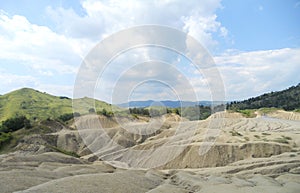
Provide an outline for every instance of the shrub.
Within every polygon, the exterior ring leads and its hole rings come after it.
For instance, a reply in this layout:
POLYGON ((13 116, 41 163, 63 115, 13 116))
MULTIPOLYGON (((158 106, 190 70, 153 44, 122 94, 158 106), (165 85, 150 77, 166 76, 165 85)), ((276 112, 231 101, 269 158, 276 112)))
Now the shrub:
POLYGON ((272 134, 266 133, 262 133, 262 135, 270 135, 272 134))
POLYGON ((247 118, 252 118, 256 117, 256 116, 253 110, 239 110, 236 112, 243 113, 241 114, 247 118))
POLYGON ((64 114, 58 117, 58 119, 64 122, 65 122, 72 119, 74 117, 73 113, 67 113, 65 114, 64 114))
POLYGON ((95 109, 94 108, 90 108, 89 111, 89 113, 95 113, 95 109))
POLYGON ((11 133, 8 133, 0 132, 0 148, 7 143, 12 139, 12 137, 11 133))
POLYGON ((258 135, 254 135, 255 138, 260 139, 260 136, 258 135))
POLYGON ((17 117, 10 118, 2 122, 2 127, 1 125, 0 131, 8 133, 9 132, 11 132, 16 131, 25 127, 26 129, 31 128, 31 125, 29 120, 24 116, 15 116, 17 117))
POLYGON ((233 135, 231 136, 244 136, 242 134, 236 131, 233 130, 229 132, 233 135))
POLYGON ((287 140, 283 138, 277 138, 274 140, 273 141, 278 143, 289 144, 288 140, 287 140))
POLYGON ((73 116, 74 114, 74 117, 80 117, 82 115, 78 112, 74 112, 73 116))
POLYGON ((281 137, 287 140, 292 140, 292 138, 288 136, 283 136, 281 137))
POLYGON ((101 111, 97 111, 98 116, 99 115, 102 115, 107 117, 111 117, 115 114, 113 112, 109 111, 107 111, 107 110, 103 108, 101 111))

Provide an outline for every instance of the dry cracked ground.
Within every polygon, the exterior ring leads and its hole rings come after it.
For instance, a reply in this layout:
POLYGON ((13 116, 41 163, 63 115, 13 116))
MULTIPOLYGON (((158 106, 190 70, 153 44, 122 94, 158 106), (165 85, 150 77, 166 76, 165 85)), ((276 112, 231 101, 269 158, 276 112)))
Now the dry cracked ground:
POLYGON ((130 192, 134 193, 145 192, 170 192, 174 193, 209 192, 229 192, 300 193, 300 118, 299 114, 283 112, 277 112, 267 117, 243 118, 239 113, 222 113, 216 114, 204 121, 185 121, 174 115, 170 115, 153 120, 121 121, 118 126, 116 120, 88 115, 77 119, 77 130, 74 125, 66 126, 56 123, 49 123, 48 127, 53 129, 53 133, 29 135, 23 138, 13 152, 0 155, 0 192, 101 192, 105 193, 130 192), (98 123, 99 119, 104 129, 98 129, 98 123), (71 153, 76 156, 65 155, 71 153))

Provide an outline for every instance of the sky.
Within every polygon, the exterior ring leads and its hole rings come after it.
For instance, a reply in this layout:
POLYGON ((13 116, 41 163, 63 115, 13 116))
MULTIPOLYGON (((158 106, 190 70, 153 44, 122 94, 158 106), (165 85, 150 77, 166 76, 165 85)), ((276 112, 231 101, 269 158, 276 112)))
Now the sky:
MULTIPOLYGON (((300 83, 300 0, 191 0, 187 1, 177 0, 155 0, 151 1, 129 0, 125 1, 117 0, 106 0, 102 1, 92 0, 69 1, 65 0, 46 0, 42 1, 30 0, 6 1, 0 0, 0 95, 24 87, 29 87, 55 95, 73 97, 74 85, 80 68, 84 60, 100 42, 114 34, 131 27, 151 24, 168 26, 181 31, 196 39, 207 51, 214 61, 221 80, 216 79, 224 88, 224 100, 242 100, 268 92, 281 90, 300 83)), ((112 103, 120 103, 129 100, 177 100, 180 95, 182 100, 193 100, 190 87, 196 95, 198 100, 212 100, 212 89, 208 81, 214 77, 208 77, 194 67, 191 62, 181 55, 170 50, 145 46, 125 52, 114 59, 104 73, 98 76, 97 84, 93 89, 95 98, 112 103), (154 58, 168 64, 159 64, 155 63, 136 65, 154 58), (121 97, 122 93, 127 93, 126 97, 121 97), (173 83, 167 84, 167 80, 173 83), (145 77, 150 78, 145 81, 145 77)))

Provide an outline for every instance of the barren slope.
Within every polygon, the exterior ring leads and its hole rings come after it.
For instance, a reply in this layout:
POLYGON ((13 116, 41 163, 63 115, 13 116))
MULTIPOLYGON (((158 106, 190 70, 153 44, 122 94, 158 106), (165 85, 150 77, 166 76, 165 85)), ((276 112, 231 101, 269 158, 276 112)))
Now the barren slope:
POLYGON ((217 114, 204 121, 182 121, 175 115, 153 120, 127 121, 122 122, 122 127, 111 120, 106 120, 93 116, 85 116, 78 118, 80 131, 63 126, 53 130, 53 133, 41 135, 27 136, 16 148, 16 152, 0 156, 0 180, 1 192, 23 191, 28 192, 273 192, 284 192, 297 193, 300 187, 300 121, 264 117, 252 118, 244 118, 239 114, 227 114, 217 114), (54 146, 62 150, 79 154, 82 158, 77 158, 54 152, 49 146, 54 146), (106 127, 101 130, 98 126, 99 120, 106 127))

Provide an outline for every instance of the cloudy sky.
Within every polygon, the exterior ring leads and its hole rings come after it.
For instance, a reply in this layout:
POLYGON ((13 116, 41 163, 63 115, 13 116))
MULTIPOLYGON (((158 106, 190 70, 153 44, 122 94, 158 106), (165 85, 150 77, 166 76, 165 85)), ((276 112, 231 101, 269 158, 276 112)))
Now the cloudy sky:
MULTIPOLYGON (((29 87, 57 95, 73 96, 74 84, 80 67, 84 59, 99 42, 117 32, 135 26, 153 24, 168 26, 182 31, 195 38, 210 54, 214 60, 224 86, 226 100, 240 100, 267 92, 280 90, 300 83, 300 0, 191 0, 187 1, 177 0, 159 0, 147 1, 129 0, 125 1, 111 0, 98 1, 90 0, 69 1, 65 0, 48 0, 40 1, 32 0, 4 1, 0 0, 0 94, 4 94, 13 90, 24 87, 29 87)), ((127 96, 131 100, 154 99, 175 99, 180 91, 187 94, 184 99, 191 99, 185 83, 188 82, 201 101, 211 99, 207 82, 207 77, 195 70, 187 60, 169 50, 146 47, 128 51, 117 57, 99 79, 95 91, 95 97, 112 103, 113 88, 118 87, 118 93, 128 90, 132 91, 131 96, 127 96), (172 64, 165 67, 161 64, 153 63, 149 65, 134 65, 154 58, 172 64), (172 85, 166 86, 164 80, 172 80, 172 85), (148 76, 151 81, 145 82, 140 78, 148 76), (153 77, 162 81, 153 81, 153 77)), ((124 99, 118 98, 114 102, 125 102, 124 99)))

